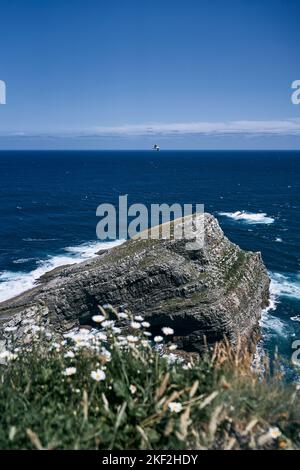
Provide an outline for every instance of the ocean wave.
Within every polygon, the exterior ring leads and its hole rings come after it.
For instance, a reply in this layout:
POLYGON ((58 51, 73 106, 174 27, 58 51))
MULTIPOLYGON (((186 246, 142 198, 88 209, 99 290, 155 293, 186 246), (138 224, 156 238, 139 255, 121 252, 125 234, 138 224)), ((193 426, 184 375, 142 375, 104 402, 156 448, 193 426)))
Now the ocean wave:
POLYGON ((21 259, 17 259, 13 260, 13 263, 16 264, 22 264, 32 261, 36 260, 36 258, 19 258, 21 259))
POLYGON ((241 221, 245 223, 252 224, 271 224, 276 220, 265 213, 252 213, 245 211, 237 211, 235 212, 218 212, 219 216, 224 216, 232 219, 236 221, 241 221))
MULTIPOLYGON (((270 272, 269 274, 271 279, 270 288, 270 298, 269 305, 263 310, 260 322, 260 325, 262 329, 264 338, 269 338, 275 335, 278 335, 282 337, 289 337, 291 334, 291 330, 287 322, 277 317, 275 313, 279 302, 282 297, 288 297, 300 300, 300 279, 299 275, 284 275, 280 273, 276 273, 270 272)), ((300 316, 296 316, 291 318, 292 321, 300 321, 300 316)))
POLYGON ((112 242, 92 242, 72 247, 66 247, 64 250, 65 254, 50 256, 44 260, 39 260, 37 268, 29 272, 21 272, 5 271, 0 273, 0 302, 7 300, 22 293, 23 292, 32 288, 35 286, 37 280, 45 273, 60 266, 78 263, 97 256, 97 251, 105 249, 109 249, 115 246, 122 244, 125 240, 117 240, 112 242))
POLYGON ((265 339, 271 336, 277 335, 283 337, 288 337, 290 332, 287 323, 282 320, 271 313, 265 309, 262 313, 261 319, 260 321, 260 325, 262 329, 262 335, 265 339))
POLYGON ((299 275, 285 275, 278 273, 268 272, 271 280, 270 287, 270 294, 269 305, 263 311, 264 314, 276 310, 281 297, 288 297, 300 300, 300 279, 299 275))
POLYGON ((289 297, 300 300, 300 278, 298 274, 292 274, 288 275, 279 273, 270 273, 271 282, 270 287, 271 297, 277 299, 281 297, 289 297))

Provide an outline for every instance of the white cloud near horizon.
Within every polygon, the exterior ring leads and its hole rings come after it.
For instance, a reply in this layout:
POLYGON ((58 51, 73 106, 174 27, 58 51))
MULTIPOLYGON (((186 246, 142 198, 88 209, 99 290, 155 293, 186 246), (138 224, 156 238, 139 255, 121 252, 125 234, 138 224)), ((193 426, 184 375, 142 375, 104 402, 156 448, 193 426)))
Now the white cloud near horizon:
POLYGON ((166 136, 196 135, 217 136, 235 135, 256 136, 272 135, 279 136, 300 136, 300 118, 293 118, 293 119, 261 121, 257 120, 246 120, 222 122, 210 122, 168 123, 134 124, 115 126, 99 126, 88 129, 61 131, 47 131, 43 132, 19 131, 0 133, 1 137, 12 137, 18 138, 35 137, 62 138, 100 137, 118 137, 122 138, 131 137, 153 136, 157 135, 166 136))
POLYGON ((127 136, 168 135, 185 135, 189 134, 212 135, 232 135, 236 134, 253 135, 300 135, 300 118, 298 119, 292 119, 273 121, 239 121, 217 122, 202 122, 180 123, 163 123, 115 126, 103 126, 95 128, 94 131, 86 131, 86 135, 93 133, 94 136, 119 136, 123 137, 127 136))

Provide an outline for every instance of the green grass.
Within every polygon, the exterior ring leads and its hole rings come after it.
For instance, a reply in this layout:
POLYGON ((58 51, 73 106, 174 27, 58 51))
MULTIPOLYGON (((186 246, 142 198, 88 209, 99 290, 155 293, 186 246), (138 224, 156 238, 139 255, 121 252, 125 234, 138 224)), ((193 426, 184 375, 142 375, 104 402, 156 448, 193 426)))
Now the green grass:
POLYGON ((267 372, 263 378, 251 371, 251 354, 234 352, 227 343, 220 345, 203 357, 189 356, 184 363, 171 363, 142 339, 143 333, 138 329, 138 342, 130 347, 127 340, 118 339, 119 334, 107 329, 107 341, 79 339, 75 345, 71 340, 56 343, 37 340, 32 347, 19 351, 16 358, 0 369, 0 449, 54 448, 59 449, 196 449, 213 448, 222 449, 273 448, 277 449, 296 448, 300 446, 300 411, 299 392, 294 385, 286 385, 276 374, 273 378, 267 372), (91 377, 91 372, 98 369, 104 371, 106 379, 98 382, 91 377), (67 367, 76 367, 76 374, 69 376, 63 374, 67 367), (69 350, 74 352, 74 358, 64 356, 69 350), (179 412, 172 411, 177 405, 179 412))

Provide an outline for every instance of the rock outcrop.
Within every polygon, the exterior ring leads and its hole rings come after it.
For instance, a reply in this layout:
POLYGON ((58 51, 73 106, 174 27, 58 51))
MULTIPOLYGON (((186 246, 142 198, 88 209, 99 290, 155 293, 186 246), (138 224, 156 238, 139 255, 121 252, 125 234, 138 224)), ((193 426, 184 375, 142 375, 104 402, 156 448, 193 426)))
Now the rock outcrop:
POLYGON ((262 308, 268 304, 269 292, 269 278, 260 254, 242 250, 225 237, 216 219, 211 214, 205 214, 204 247, 196 251, 188 251, 185 247, 186 240, 130 240, 119 246, 102 253, 97 257, 82 263, 58 269, 45 275, 36 287, 15 298, 0 304, 0 322, 17 326, 21 332, 24 317, 41 316, 49 327, 57 331, 65 331, 79 324, 89 324, 93 315, 98 311, 98 305, 109 304, 122 309, 126 308, 137 314, 141 314, 151 323, 153 332, 158 331, 163 325, 174 328, 176 340, 180 347, 188 351, 200 351, 205 339, 210 344, 222 339, 226 335, 231 342, 236 343, 238 336, 248 341, 257 329, 262 308))

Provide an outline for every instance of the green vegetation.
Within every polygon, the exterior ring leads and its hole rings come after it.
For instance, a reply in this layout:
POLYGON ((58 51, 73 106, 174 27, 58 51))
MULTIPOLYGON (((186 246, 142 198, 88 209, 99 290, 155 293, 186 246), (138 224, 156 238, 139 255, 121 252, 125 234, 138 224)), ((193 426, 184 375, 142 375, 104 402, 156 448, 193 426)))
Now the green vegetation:
MULTIPOLYGON (((101 314, 93 319, 102 327, 97 334, 82 329, 71 337, 59 341, 35 326, 36 341, 31 346, 25 346, 13 353, 1 354, 8 361, 0 370, 0 449, 54 448, 59 449, 226 449, 267 448, 284 449, 300 447, 300 392, 295 385, 285 385, 276 372, 272 377, 266 362, 264 377, 257 375, 251 368, 252 357, 249 352, 233 351, 227 343, 220 344, 201 358, 194 355, 180 355, 168 341, 169 336, 155 338, 158 348, 149 343, 148 325, 139 318, 126 318, 125 312, 117 321, 130 322, 128 333, 121 332, 103 308, 101 314)), ((165 329, 165 334, 173 335, 165 329)))

